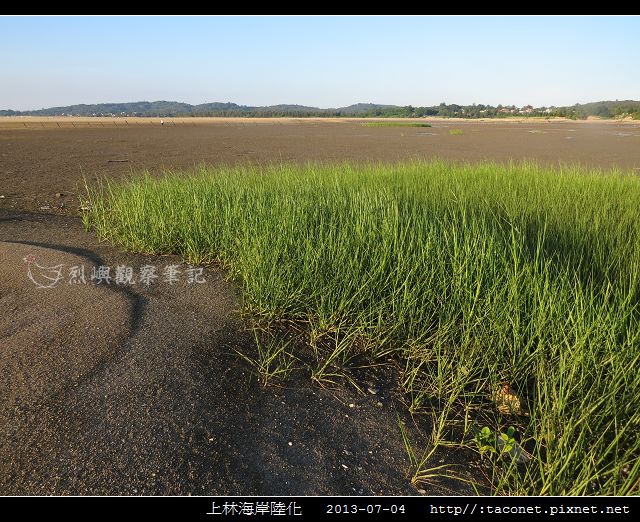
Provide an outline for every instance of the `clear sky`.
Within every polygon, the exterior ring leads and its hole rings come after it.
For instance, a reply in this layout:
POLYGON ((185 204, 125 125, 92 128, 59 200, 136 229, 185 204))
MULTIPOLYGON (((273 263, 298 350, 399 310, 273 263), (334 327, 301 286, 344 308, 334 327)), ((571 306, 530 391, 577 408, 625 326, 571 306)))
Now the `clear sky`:
POLYGON ((448 103, 563 105, 608 99, 640 99, 640 17, 391 17, 0 17, 0 109, 24 110, 83 103, 170 100, 195 104, 216 101, 253 105, 292 103, 327 108, 365 102, 420 106, 448 103))

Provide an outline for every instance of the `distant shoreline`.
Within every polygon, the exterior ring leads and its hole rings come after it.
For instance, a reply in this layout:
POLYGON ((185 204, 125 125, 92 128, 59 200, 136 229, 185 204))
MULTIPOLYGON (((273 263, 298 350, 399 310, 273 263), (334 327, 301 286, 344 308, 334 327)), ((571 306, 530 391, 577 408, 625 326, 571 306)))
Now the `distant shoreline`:
POLYGON ((391 117, 253 117, 220 116, 212 117, 133 117, 117 116, 113 117, 97 116, 0 116, 0 128, 17 128, 21 127, 30 128, 39 124, 44 125, 48 128, 71 128, 77 124, 89 127, 111 125, 117 126, 160 125, 164 122, 165 126, 178 125, 195 125, 224 123, 285 124, 308 123, 352 123, 378 121, 386 121, 469 124, 480 123, 500 123, 515 124, 524 123, 539 124, 567 122, 573 124, 633 124, 640 125, 640 121, 629 118, 617 119, 590 118, 576 120, 560 117, 551 118, 514 116, 497 118, 460 118, 434 117, 411 118, 391 117))

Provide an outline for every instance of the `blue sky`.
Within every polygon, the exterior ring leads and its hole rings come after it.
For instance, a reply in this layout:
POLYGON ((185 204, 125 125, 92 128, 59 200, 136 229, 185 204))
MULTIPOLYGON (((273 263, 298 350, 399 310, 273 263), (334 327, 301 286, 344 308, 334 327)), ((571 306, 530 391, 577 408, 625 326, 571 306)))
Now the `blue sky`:
POLYGON ((451 103, 562 105, 606 99, 640 99, 640 17, 617 17, 0 17, 0 107, 23 110, 79 103, 170 100, 192 103, 227 101, 250 105, 293 103, 323 107, 345 106, 359 101, 417 106, 451 103))

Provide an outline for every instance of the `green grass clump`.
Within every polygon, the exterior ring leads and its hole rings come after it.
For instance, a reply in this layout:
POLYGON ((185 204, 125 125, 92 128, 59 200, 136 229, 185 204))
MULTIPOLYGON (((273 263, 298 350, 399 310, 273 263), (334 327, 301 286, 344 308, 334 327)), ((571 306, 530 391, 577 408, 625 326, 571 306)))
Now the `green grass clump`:
MULTIPOLYGON (((246 308, 262 317, 298 320, 308 325, 312 343, 334 343, 330 357, 314 373, 319 380, 331 374, 334 363, 365 351, 373 357, 395 354, 403 369, 402 380, 411 412, 438 412, 431 444, 443 442, 453 425, 465 432, 461 443, 486 450, 489 443, 478 444, 478 433, 507 434, 532 456, 527 463, 517 463, 503 447, 483 454, 494 460, 490 479, 495 493, 561 495, 606 494, 637 494, 640 482, 640 188, 640 178, 618 172, 589 171, 573 166, 554 170, 531 164, 464 164, 419 161, 400 164, 353 164, 219 168, 202 167, 189 172, 171 172, 158 179, 145 175, 126 182, 112 182, 90 193, 85 223, 102 237, 139 252, 180 254, 191 263, 221 261, 243 288, 246 308), (503 380, 509 383, 528 412, 527 418, 499 414, 491 400, 503 380)), ((431 476, 417 468, 414 479, 431 476)))
POLYGON ((368 127, 431 127, 431 124, 426 123, 408 122, 369 122, 365 123, 362 123, 363 126, 368 127))
POLYGON ((450 135, 463 135, 463 131, 460 129, 451 129, 449 132, 450 135))

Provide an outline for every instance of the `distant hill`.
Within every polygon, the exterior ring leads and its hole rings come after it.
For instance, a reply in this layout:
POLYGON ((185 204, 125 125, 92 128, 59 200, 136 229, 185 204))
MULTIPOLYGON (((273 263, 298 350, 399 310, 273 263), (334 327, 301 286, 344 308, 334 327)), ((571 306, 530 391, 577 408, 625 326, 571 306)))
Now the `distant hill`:
POLYGON ((400 106, 388 105, 384 105, 369 103, 357 103, 337 110, 339 110, 348 113, 358 114, 363 113, 369 113, 369 112, 383 109, 398 108, 400 106))
POLYGON ((26 111, 0 110, 0 116, 125 116, 132 117, 213 116, 278 117, 294 116, 299 117, 418 117, 436 116, 443 117, 476 118, 523 116, 565 117, 575 119, 582 119, 592 116, 603 118, 619 118, 628 116, 640 120, 640 101, 629 100, 617 101, 603 101, 560 107, 535 107, 528 105, 524 107, 476 104, 463 106, 455 104, 442 103, 436 106, 419 107, 390 105, 370 103, 358 103, 345 107, 324 109, 301 105, 283 104, 268 106, 249 106, 228 102, 214 102, 195 105, 172 101, 145 101, 120 103, 83 104, 26 111))
POLYGON ((231 116, 239 115, 248 116, 287 116, 291 115, 310 116, 326 116, 357 115, 374 110, 380 110, 394 106, 371 104, 358 104, 343 108, 333 109, 322 109, 315 107, 291 104, 282 104, 270 106, 247 106, 229 102, 216 102, 193 105, 185 103, 169 101, 157 101, 151 102, 141 101, 139 102, 91 104, 83 104, 60 107, 54 107, 28 111, 0 110, 0 116, 16 115, 37 116, 102 116, 106 115, 115 116, 231 116))

